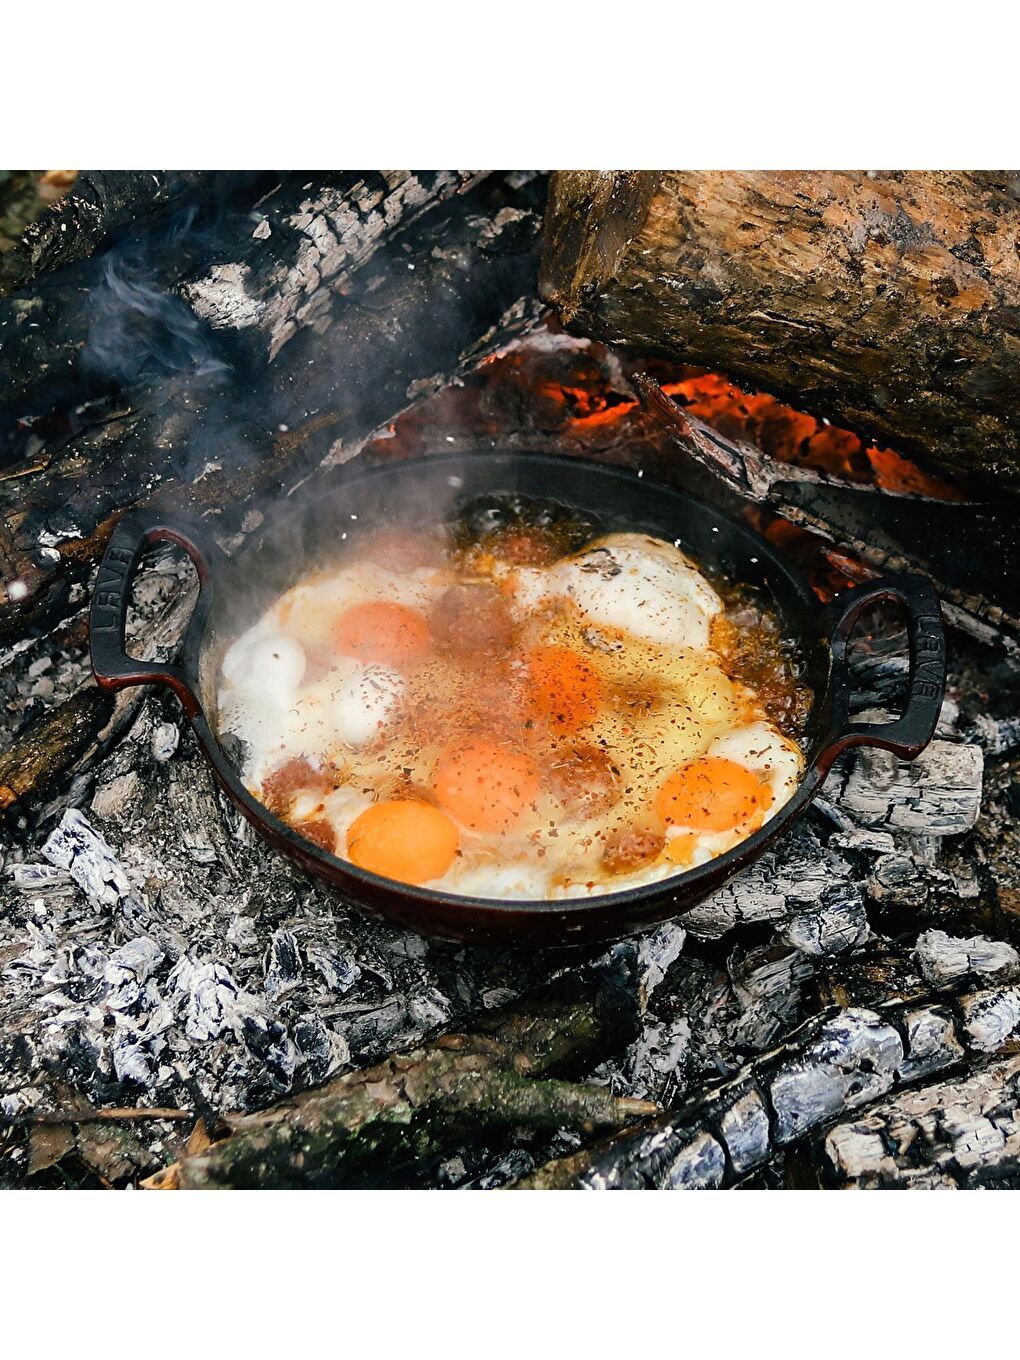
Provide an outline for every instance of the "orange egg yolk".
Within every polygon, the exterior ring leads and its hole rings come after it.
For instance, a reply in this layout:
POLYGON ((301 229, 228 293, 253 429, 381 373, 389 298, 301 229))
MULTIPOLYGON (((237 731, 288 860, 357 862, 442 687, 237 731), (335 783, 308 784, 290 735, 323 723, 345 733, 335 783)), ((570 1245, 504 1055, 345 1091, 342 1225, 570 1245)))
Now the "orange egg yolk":
POLYGON ((442 877, 450 867, 458 849, 458 832, 450 818, 429 803, 412 800, 388 800, 373 805, 360 814, 347 832, 347 858, 358 867, 403 882, 417 885, 442 877))
POLYGON ((602 696, 602 686, 598 674, 578 653, 567 647, 554 645, 538 648, 529 654, 526 661, 532 688, 532 700, 539 713, 562 731, 573 731, 592 722, 597 715, 602 696))
POLYGON ((770 807, 773 800, 772 790, 759 776, 736 762, 720 757, 704 756, 680 768, 665 783, 659 791, 656 802, 657 811, 665 823, 695 830, 716 832, 729 830, 770 807))
POLYGON ((486 832, 506 832, 534 802, 539 790, 538 768, 527 754, 493 742, 475 741, 461 747, 448 750, 441 758, 435 771, 434 790, 441 804, 460 822, 471 829, 486 832))
POLYGON ((430 649, 431 638, 428 623, 421 613, 407 606, 388 602, 366 602, 349 608, 337 618, 333 628, 333 642, 338 652, 362 661, 401 668, 423 659, 430 649))
POLYGON ((664 850, 665 857, 672 862, 686 867, 691 865, 699 837, 694 832, 680 832, 667 839, 664 850))

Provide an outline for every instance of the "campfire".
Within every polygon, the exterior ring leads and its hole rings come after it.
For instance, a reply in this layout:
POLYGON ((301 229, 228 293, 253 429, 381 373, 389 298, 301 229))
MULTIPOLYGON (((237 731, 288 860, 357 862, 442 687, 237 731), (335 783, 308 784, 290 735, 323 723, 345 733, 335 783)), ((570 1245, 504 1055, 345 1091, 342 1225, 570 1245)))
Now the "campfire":
MULTIPOLYGON (((904 361, 881 382, 849 340, 838 298, 819 320, 789 260, 768 258, 729 301, 685 255, 666 284, 669 221, 696 221, 701 257, 719 263, 734 223, 712 227, 712 183, 702 175, 632 176, 610 201, 597 175, 389 174, 155 179, 105 227, 98 207, 89 249, 65 230, 85 204, 112 201, 99 177, 80 176, 6 258, 0 324, 6 395, 0 413, 0 690, 0 808, 5 830, 0 899, 0 1177, 8 1185, 568 1187, 984 1186, 1020 1184, 1020 880, 1015 773, 1020 754, 1020 612, 1015 575, 1017 459, 988 336, 968 332, 968 264, 950 241, 914 331, 904 338, 899 311, 863 336, 881 360, 894 334, 904 361), (90 672, 86 615, 102 554, 127 510, 187 511, 233 556, 293 497, 330 498, 353 468, 497 451, 610 463, 675 488, 756 530, 808 579, 822 606, 890 571, 922 574, 938 590, 948 634, 949 679, 934 738, 913 762, 868 746, 841 755, 812 805, 753 863, 682 915, 622 940, 572 950, 459 945, 376 921, 274 852, 216 787, 177 699, 166 690, 100 690, 90 672), (965 347, 987 381, 928 383, 896 423, 947 308, 954 317, 944 363, 965 347), (585 235, 626 209, 635 231, 611 260, 585 235), (999 442, 994 467, 954 425, 966 418, 999 442), (822 327, 831 348, 817 365, 801 330, 822 327)), ((172 542, 144 554, 126 625, 131 656, 170 663, 198 593, 193 566, 172 542)), ((909 643, 902 611, 884 603, 860 621, 848 651, 858 722, 892 722, 907 695, 909 643)), ((949 191, 969 208, 997 190, 986 178, 912 176, 901 190, 880 184, 872 226, 898 191, 904 214, 938 214, 949 191)), ((832 175, 814 189, 861 213, 866 186, 832 175)), ((791 184, 773 176, 766 217, 789 228, 791 184)), ((890 280, 903 286, 880 231, 871 249, 890 280)))

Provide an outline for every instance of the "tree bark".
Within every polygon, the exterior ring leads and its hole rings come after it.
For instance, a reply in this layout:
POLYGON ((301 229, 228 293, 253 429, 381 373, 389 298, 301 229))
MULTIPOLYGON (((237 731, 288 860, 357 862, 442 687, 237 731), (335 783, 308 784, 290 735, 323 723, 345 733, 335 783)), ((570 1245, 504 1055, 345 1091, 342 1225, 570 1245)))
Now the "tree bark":
POLYGON ((588 1132, 620 1128, 656 1111, 648 1102, 614 1098, 606 1089, 546 1078, 566 1064, 591 1063, 638 1032, 632 992, 610 973, 592 980, 570 977, 554 986, 547 995, 481 1020, 469 1034, 449 1034, 409 1053, 392 1055, 376 1066, 352 1073, 262 1112, 224 1119, 227 1134, 196 1156, 187 1156, 148 1183, 148 1188, 351 1187, 408 1181, 417 1167, 460 1139, 488 1128, 517 1126, 553 1132, 565 1127, 588 1132))
POLYGON ((719 368, 739 379, 953 471, 980 475, 1020 489, 1020 413, 1014 380, 1020 355, 1020 220, 1017 177, 1008 173, 926 172, 569 172, 553 175, 547 211, 541 289, 571 327, 590 335, 719 368))

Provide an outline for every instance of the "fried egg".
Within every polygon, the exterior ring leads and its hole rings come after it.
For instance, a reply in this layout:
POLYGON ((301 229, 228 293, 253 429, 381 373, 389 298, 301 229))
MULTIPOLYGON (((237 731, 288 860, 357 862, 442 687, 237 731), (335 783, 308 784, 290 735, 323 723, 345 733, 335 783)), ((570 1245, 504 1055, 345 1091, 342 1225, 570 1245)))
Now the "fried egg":
POLYGON ((435 573, 421 570, 405 575, 371 564, 357 564, 300 584, 279 599, 258 621, 229 647, 221 662, 222 687, 219 696, 219 728, 238 737, 250 748, 244 774, 257 785, 271 768, 295 756, 317 758, 341 748, 361 749, 379 738, 399 706, 405 686, 402 674, 395 668, 427 648, 428 628, 424 611, 436 594, 435 573), (327 656, 326 674, 311 679, 310 657, 316 658, 320 671, 322 654, 327 656))
POLYGON ((297 583, 227 650, 220 669, 219 728, 246 743, 243 776, 252 791, 317 845, 381 877, 470 896, 512 899, 555 899, 618 891, 659 881, 723 854, 762 825, 794 794, 804 765, 800 750, 769 721, 755 694, 728 672, 724 657, 711 649, 712 623, 725 606, 710 582, 675 545, 640 534, 609 534, 577 554, 538 568, 464 558, 401 570, 364 557, 297 583))
POLYGON ((390 570, 373 562, 363 561, 301 582, 285 594, 270 612, 270 617, 281 630, 311 648, 329 646, 341 615, 360 606, 369 605, 399 608, 425 613, 445 583, 443 572, 423 568, 407 573, 390 570))
POLYGON ((711 619, 722 611, 722 601, 704 576, 675 545, 640 534, 614 533, 595 541, 581 553, 546 568, 521 568, 509 574, 509 587, 520 610, 526 612, 552 599, 569 600, 586 623, 622 631, 640 639, 669 646, 705 650, 708 646, 711 619))
POLYGON ((803 755, 794 743, 780 734, 773 726, 763 720, 714 738, 707 754, 735 761, 747 769, 760 775, 771 787, 774 802, 766 812, 765 820, 769 819, 796 792, 803 766, 803 755))
POLYGON ((665 859, 676 866, 696 867, 731 849, 773 817, 795 792, 804 763, 800 750, 764 720, 714 737, 704 756, 675 771, 659 790, 656 809, 666 828, 665 859))

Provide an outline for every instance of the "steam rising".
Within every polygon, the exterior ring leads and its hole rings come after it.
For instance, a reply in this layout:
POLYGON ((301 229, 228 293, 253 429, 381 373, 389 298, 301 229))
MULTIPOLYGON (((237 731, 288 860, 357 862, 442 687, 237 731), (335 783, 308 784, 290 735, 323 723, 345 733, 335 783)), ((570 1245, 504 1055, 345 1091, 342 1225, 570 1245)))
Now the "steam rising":
MULTIPOLYGON (((71 488, 60 509, 80 537, 136 497, 199 514, 231 557, 237 554, 243 535, 289 521, 277 550, 296 576, 327 549, 341 550, 350 531, 342 471, 404 409, 469 367, 491 342, 523 323, 534 288, 534 244, 542 186, 515 186, 495 176, 447 203, 429 176, 371 173, 360 187, 353 172, 313 194, 297 175, 242 177, 233 173, 197 183, 187 203, 131 223, 108 237, 101 253, 66 266, 48 282, 52 343, 30 347, 42 328, 17 331, 20 388, 10 394, 9 414, 0 407, 0 444, 7 434, 17 455, 97 426, 96 465, 125 473, 71 488), (274 329, 282 316, 290 317, 292 335, 281 348, 274 329)), ((397 517, 437 522, 458 497, 456 470, 448 483, 413 485, 410 473, 380 490, 367 514, 380 526, 397 517)), ((259 590, 246 569, 237 573, 229 609, 216 617, 228 635, 237 631, 259 590)), ((462 442, 455 413, 441 412, 420 431, 428 443, 453 450, 462 442)), ((47 562, 58 561, 59 548, 46 546, 47 562)), ((30 587, 13 580, 10 597, 30 587)))
POLYGON ((182 375, 202 377, 226 371, 227 365, 216 351, 212 336, 183 301, 158 285, 155 262, 156 247, 170 251, 179 249, 184 239, 195 232, 196 210, 191 206, 173 220, 159 238, 144 238, 109 254, 103 262, 101 278, 90 295, 88 335, 82 355, 82 370, 87 376, 126 387, 182 375))
POLYGON ((102 280, 92 293, 87 341, 82 356, 82 369, 88 376, 130 387, 144 380, 167 378, 184 373, 199 377, 226 371, 227 366, 215 352, 209 337, 193 313, 180 299, 159 289, 147 275, 143 261, 111 256, 105 263, 102 280))

